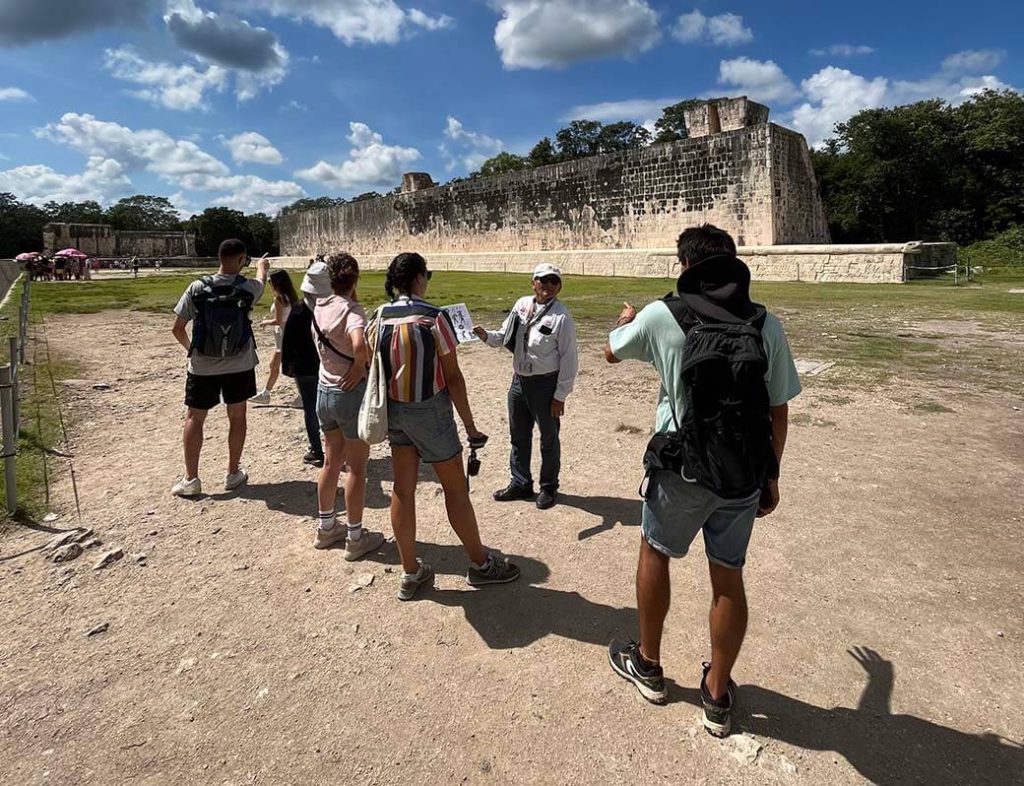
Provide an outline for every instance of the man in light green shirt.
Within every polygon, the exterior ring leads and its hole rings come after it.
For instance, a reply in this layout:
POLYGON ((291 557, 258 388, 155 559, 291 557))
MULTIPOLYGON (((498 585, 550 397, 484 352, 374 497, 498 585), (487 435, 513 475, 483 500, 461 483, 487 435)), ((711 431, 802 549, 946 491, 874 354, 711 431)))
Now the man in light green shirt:
MULTIPOLYGON (((613 641, 609 654, 612 668, 634 684, 647 700, 661 705, 666 697, 663 671, 660 665, 660 644, 670 598, 669 559, 684 556, 697 533, 703 532, 713 591, 711 618, 712 661, 705 665, 701 686, 705 729, 717 736, 728 735, 736 685, 729 679, 746 631, 747 613, 742 571, 755 518, 772 513, 779 501, 777 473, 771 473, 764 488, 741 499, 726 499, 687 477, 685 465, 681 473, 662 469, 650 475, 643 508, 641 551, 637 576, 637 595, 641 642, 621 645, 613 641)), ((661 386, 656 415, 656 432, 677 432, 687 408, 682 369, 687 336, 668 303, 662 299, 638 312, 626 303, 604 353, 611 364, 633 359, 653 364, 660 374, 661 386)), ((686 230, 678 240, 679 259, 684 271, 678 282, 681 296, 685 288, 708 305, 710 313, 751 314, 757 310, 749 298, 750 271, 736 256, 736 246, 729 234, 708 224, 686 230)), ((771 422, 771 448, 780 463, 787 434, 788 402, 801 392, 800 382, 782 325, 774 315, 766 314, 760 328, 767 368, 765 383, 771 422)))

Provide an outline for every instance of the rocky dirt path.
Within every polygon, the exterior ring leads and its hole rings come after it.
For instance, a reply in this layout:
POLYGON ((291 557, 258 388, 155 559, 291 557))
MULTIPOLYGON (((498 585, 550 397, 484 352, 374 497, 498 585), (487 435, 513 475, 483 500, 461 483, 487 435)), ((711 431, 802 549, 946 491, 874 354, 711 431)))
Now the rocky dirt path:
MULTIPOLYGON (((544 514, 525 504, 495 505, 488 495, 505 480, 507 355, 470 347, 463 359, 479 424, 493 436, 474 494, 486 542, 519 559, 524 579, 517 585, 474 592, 462 580, 466 562, 445 522, 439 488, 427 477, 421 486, 419 516, 424 555, 438 570, 437 589, 411 605, 396 602, 397 560, 392 546, 357 566, 311 548, 314 473, 303 465, 301 414, 281 407, 253 411, 246 457, 252 484, 239 495, 217 491, 226 455, 223 413, 212 415, 202 474, 210 496, 194 503, 175 499, 167 491, 180 466, 182 359, 163 318, 133 313, 128 325, 102 314, 53 319, 47 327, 53 352, 76 359, 84 379, 111 387, 68 386, 82 521, 102 543, 56 566, 38 550, 53 536, 37 529, 8 528, 0 540, 0 780, 10 784, 433 783, 1009 783, 1024 771, 1022 715, 1024 463, 1020 400, 978 394, 969 413, 950 400, 951 413, 923 414, 883 394, 816 387, 796 402, 779 512, 756 527, 747 573, 752 623, 736 676, 740 686, 739 734, 722 743, 702 733, 695 704, 700 662, 708 657, 706 568, 700 543, 675 567, 673 604, 664 647, 667 674, 674 679, 668 707, 649 707, 607 668, 606 643, 635 633, 633 578, 637 546, 639 460, 652 417, 657 378, 633 364, 607 368, 591 345, 565 423, 564 504, 544 514), (100 571, 92 566, 111 547, 124 555, 100 571)), ((371 467, 368 524, 386 530, 389 462, 376 450, 371 467)), ((77 525, 67 473, 55 488, 58 531, 77 525)))

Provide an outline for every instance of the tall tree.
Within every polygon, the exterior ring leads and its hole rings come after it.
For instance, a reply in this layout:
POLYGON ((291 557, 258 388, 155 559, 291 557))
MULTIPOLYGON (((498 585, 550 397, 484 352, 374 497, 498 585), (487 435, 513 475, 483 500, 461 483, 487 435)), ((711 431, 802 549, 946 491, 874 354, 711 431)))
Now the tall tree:
POLYGON ((296 212, 331 207, 343 204, 348 200, 338 197, 323 196, 314 198, 305 197, 298 199, 294 202, 282 208, 280 212, 281 216, 296 212))
POLYGON ((275 222, 265 214, 261 212, 246 216, 247 227, 252 244, 249 252, 254 256, 260 256, 265 253, 276 256, 278 252, 278 245, 275 235, 275 222))
POLYGON ((543 137, 531 150, 526 159, 528 166, 532 168, 552 164, 558 162, 558 156, 554 145, 549 137, 543 137))
POLYGON ((564 160, 572 160, 593 155, 598 152, 598 142, 603 125, 598 121, 584 120, 574 120, 566 127, 557 132, 555 139, 560 157, 564 160))
POLYGON ((166 197, 146 195, 135 195, 120 200, 108 209, 105 220, 115 229, 124 230, 173 231, 181 228, 182 223, 174 206, 166 197))
POLYGON ((0 193, 0 258, 12 258, 20 253, 31 251, 39 251, 43 250, 42 235, 43 227, 49 220, 45 211, 34 205, 20 202, 13 193, 0 193))
POLYGON ((596 153, 609 153, 622 152, 648 146, 651 141, 651 134, 646 128, 631 122, 623 121, 602 126, 597 136, 596 143, 596 153))
POLYGON ((225 207, 209 207, 201 213, 193 216, 184 224, 187 230, 195 232, 198 256, 215 256, 221 242, 227 239, 236 238, 245 242, 251 253, 255 244, 245 215, 240 211, 225 207))
POLYGON ((522 170, 527 168, 527 160, 520 156, 506 152, 502 152, 484 162, 478 172, 472 176, 489 177, 522 170))
POLYGON ((97 201, 91 201, 57 203, 53 201, 46 203, 43 208, 48 215, 51 221, 66 223, 100 224, 105 222, 105 212, 97 201))

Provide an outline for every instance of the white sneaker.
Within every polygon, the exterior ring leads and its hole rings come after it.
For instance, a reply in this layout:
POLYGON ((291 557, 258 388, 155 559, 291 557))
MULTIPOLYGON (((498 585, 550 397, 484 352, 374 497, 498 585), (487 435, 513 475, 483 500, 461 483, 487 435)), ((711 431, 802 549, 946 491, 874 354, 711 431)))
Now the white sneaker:
POLYGON ((200 477, 189 479, 183 477, 172 486, 172 495, 185 498, 198 496, 202 493, 200 477))
POLYGON ((270 404, 271 394, 269 390, 264 390, 251 398, 250 400, 254 405, 265 406, 270 404))
POLYGON ((248 476, 245 470, 240 468, 237 473, 230 473, 225 476, 225 491, 231 491, 237 489, 246 484, 248 480, 248 476))
POLYGON ((369 531, 364 528, 362 536, 357 540, 348 539, 346 543, 345 552, 345 561, 355 561, 372 552, 379 550, 383 545, 385 541, 385 537, 382 533, 369 531))

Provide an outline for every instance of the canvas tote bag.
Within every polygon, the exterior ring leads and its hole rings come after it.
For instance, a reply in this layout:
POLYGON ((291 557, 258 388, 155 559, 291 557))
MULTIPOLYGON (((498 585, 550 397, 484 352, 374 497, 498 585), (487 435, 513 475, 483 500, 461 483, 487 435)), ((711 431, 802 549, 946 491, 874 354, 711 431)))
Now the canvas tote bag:
POLYGON ((388 431, 388 381, 384 373, 381 352, 381 325, 383 306, 376 314, 374 334, 375 345, 367 380, 367 386, 358 416, 358 433, 361 440, 371 445, 379 444, 386 439, 388 431))

